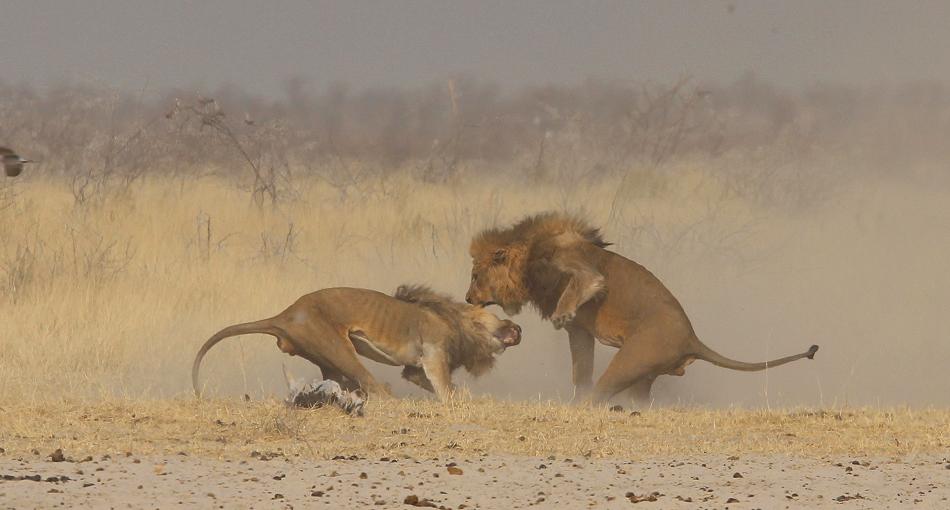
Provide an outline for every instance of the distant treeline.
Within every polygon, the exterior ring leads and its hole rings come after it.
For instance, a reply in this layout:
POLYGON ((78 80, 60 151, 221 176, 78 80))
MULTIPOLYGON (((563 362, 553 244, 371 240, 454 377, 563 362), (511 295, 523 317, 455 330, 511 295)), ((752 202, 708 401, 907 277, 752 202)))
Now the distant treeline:
POLYGON ((785 150, 796 157, 832 153, 864 158, 870 165, 891 164, 888 169, 950 156, 950 88, 939 84, 912 84, 884 89, 817 86, 797 93, 774 87, 749 76, 727 85, 703 85, 687 79, 668 84, 590 80, 577 85, 530 87, 509 91, 473 78, 455 78, 414 88, 352 88, 339 83, 316 91, 303 80, 289 80, 283 98, 273 99, 252 95, 231 86, 200 92, 179 90, 141 94, 73 84, 44 88, 0 83, 0 144, 15 147, 23 155, 39 161, 35 171, 51 174, 94 173, 142 175, 149 172, 245 171, 247 162, 316 171, 358 160, 382 171, 413 165, 431 178, 443 178, 475 162, 519 172, 535 173, 575 171, 581 174, 618 171, 635 164, 659 167, 674 158, 719 156, 737 151, 785 150))

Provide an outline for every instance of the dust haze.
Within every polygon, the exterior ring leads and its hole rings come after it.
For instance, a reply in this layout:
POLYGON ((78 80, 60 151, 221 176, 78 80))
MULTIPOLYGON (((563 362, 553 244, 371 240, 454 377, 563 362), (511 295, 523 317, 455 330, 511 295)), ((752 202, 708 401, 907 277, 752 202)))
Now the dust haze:
MULTIPOLYGON (((188 393, 190 363, 201 342, 226 325, 273 316, 306 292, 340 284, 392 292, 400 283, 419 282, 463 298, 469 279, 468 241, 477 231, 549 209, 577 213, 602 229, 611 249, 646 266, 672 289, 704 344, 733 359, 761 362, 821 345, 816 357, 764 372, 742 374, 696 361, 683 377, 661 376, 653 387, 657 405, 745 406, 950 405, 950 343, 944 323, 950 300, 950 72, 946 66, 950 37, 932 24, 949 17, 944 4, 885 5, 749 3, 560 5, 538 16, 539 4, 492 5, 472 17, 468 42, 431 28, 443 21, 449 33, 461 14, 421 2, 380 5, 288 4, 249 26, 252 14, 223 13, 216 18, 202 6, 177 5, 133 39, 130 30, 143 19, 107 1, 67 22, 68 5, 15 2, 0 20, 0 144, 38 161, 19 179, 0 182, 0 316, 0 398, 115 394, 153 398, 188 393), (103 8, 128 21, 109 33, 95 33, 103 8), (568 43, 553 32, 567 26, 590 41, 551 56, 568 43), (338 38, 303 30, 275 30, 309 17, 338 38), (80 31, 89 54, 50 42, 80 31), (55 29, 44 43, 21 32, 42 22, 55 29), (343 27, 357 24, 385 35, 340 36, 343 27), (159 29, 173 25, 176 13, 190 16, 178 37, 159 29), (426 29, 403 34, 415 20, 426 29)), ((479 379, 456 375, 472 393, 531 400, 572 399, 567 337, 526 308, 515 320, 524 327, 524 342, 502 355, 494 371, 479 379)), ((282 363, 299 376, 319 374, 315 366, 280 354, 269 336, 228 339, 207 356, 203 378, 217 395, 282 395, 282 363)), ((397 370, 364 360, 399 395, 422 393, 399 379, 397 370)), ((616 351, 598 344, 596 378, 616 351)))

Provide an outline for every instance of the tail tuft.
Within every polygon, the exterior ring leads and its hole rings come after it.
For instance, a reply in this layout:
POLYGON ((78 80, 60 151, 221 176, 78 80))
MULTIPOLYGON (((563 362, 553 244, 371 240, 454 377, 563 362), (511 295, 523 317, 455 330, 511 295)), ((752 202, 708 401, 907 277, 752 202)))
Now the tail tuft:
POLYGON ((806 354, 807 359, 814 359, 814 354, 818 351, 819 347, 818 345, 812 345, 806 354))

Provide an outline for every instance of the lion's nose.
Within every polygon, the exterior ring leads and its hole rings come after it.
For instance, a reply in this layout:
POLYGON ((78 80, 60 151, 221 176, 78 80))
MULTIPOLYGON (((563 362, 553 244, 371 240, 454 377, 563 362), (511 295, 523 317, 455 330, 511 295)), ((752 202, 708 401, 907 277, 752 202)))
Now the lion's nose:
POLYGON ((469 304, 474 304, 471 295, 471 293, 467 293, 465 299, 465 301, 469 304))

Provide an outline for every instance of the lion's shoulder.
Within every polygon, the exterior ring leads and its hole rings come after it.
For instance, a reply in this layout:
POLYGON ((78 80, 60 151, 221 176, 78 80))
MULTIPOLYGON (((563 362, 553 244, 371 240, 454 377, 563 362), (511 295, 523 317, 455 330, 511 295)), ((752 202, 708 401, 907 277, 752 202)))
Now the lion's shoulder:
POLYGON ((447 304, 455 302, 450 296, 434 291, 429 286, 414 284, 405 284, 397 287, 393 295, 394 298, 406 302, 419 304, 423 306, 439 304, 447 304))
POLYGON ((485 230, 473 240, 472 251, 473 253, 526 241, 530 244, 549 244, 553 241, 557 244, 588 243, 601 248, 607 247, 611 244, 605 240, 599 228, 591 226, 587 221, 575 215, 557 212, 546 212, 524 218, 509 228, 485 230))
POLYGON ((587 221, 575 215, 556 212, 548 212, 528 217, 513 226, 513 230, 520 233, 522 237, 527 237, 542 240, 560 237, 569 237, 601 247, 608 247, 611 243, 605 241, 599 228, 591 226, 587 221))
POLYGON ((458 304, 451 296, 434 291, 429 286, 414 284, 405 284, 398 286, 393 295, 395 299, 420 306, 433 312, 445 319, 456 321, 459 314, 458 304))

